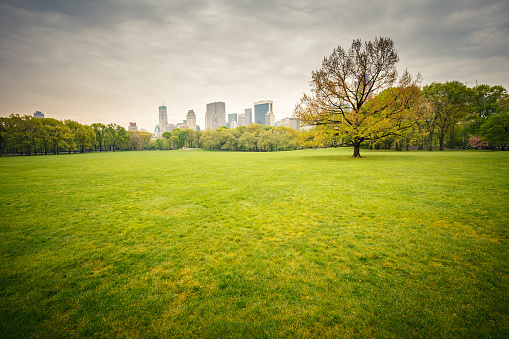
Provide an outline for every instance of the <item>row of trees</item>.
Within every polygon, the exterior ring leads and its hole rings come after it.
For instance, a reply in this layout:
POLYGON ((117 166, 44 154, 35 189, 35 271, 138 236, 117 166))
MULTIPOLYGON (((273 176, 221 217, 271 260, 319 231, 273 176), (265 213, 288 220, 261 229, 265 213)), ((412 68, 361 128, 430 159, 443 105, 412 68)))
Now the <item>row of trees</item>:
POLYGON ((148 149, 176 149, 184 147, 199 147, 222 150, 267 151, 287 150, 305 147, 354 146, 353 157, 360 157, 360 146, 379 148, 395 148, 400 151, 403 147, 415 146, 419 149, 432 149, 436 143, 442 151, 447 143, 450 148, 471 146, 476 147, 492 146, 504 149, 509 143, 509 99, 506 89, 500 86, 478 85, 471 88, 458 81, 435 83, 422 87, 420 74, 414 79, 406 70, 400 78, 396 71, 396 65, 399 60, 391 38, 376 38, 372 43, 354 40, 348 52, 339 45, 329 57, 324 58, 321 69, 312 72, 311 94, 305 94, 295 108, 295 115, 302 123, 316 127, 312 130, 298 132, 290 128, 261 126, 256 124, 231 130, 225 127, 201 132, 188 129, 164 132, 161 139, 151 140, 152 134, 147 132, 130 132, 115 124, 94 124, 87 126, 70 120, 38 119, 28 116, 11 115, 7 118, 0 118, 0 154, 6 151, 28 154, 67 151, 103 150, 148 149))
POLYGON ((283 126, 274 127, 272 126, 263 126, 259 124, 252 124, 248 126, 240 126, 235 129, 229 129, 226 127, 221 127, 213 131, 208 130, 203 132, 200 141, 200 147, 208 149, 225 150, 236 151, 240 150, 245 151, 273 151, 292 150, 300 148, 297 137, 298 133, 296 130, 283 126))
POLYGON ((152 149, 169 150, 187 147, 191 148, 200 147, 208 149, 225 150, 266 151, 276 151, 300 148, 296 130, 282 126, 272 127, 255 124, 248 126, 240 126, 235 129, 230 129, 223 127, 213 131, 195 131, 191 129, 175 129, 171 132, 164 132, 160 138, 153 139, 153 134, 145 131, 130 132, 120 125, 95 123, 89 126, 70 120, 62 121, 50 118, 35 118, 27 115, 21 116, 12 114, 11 116, 0 118, 0 153, 16 153, 28 155, 38 153, 42 154, 68 152, 103 151, 152 149))
POLYGON ((78 152, 111 150, 128 150, 148 148, 153 134, 146 132, 130 132, 118 125, 95 123, 89 126, 70 120, 61 121, 53 118, 35 118, 27 115, 23 116, 13 114, 8 117, 0 117, 0 153, 17 153, 29 155, 36 153, 46 154, 51 153, 56 154, 62 152, 78 152))
POLYGON ((503 149, 509 144, 509 104, 507 90, 500 86, 479 85, 471 88, 457 81, 431 84, 420 88, 421 76, 414 78, 406 71, 398 78, 395 66, 399 60, 391 38, 377 38, 372 42, 363 43, 359 40, 354 40, 348 52, 340 46, 328 57, 324 58, 321 69, 312 72, 311 93, 305 94, 295 108, 295 115, 302 123, 318 127, 308 137, 305 143, 320 146, 350 145, 354 147, 353 157, 360 157, 360 148, 362 144, 368 147, 392 147, 401 150, 403 146, 415 145, 422 150, 426 145, 430 151, 438 140, 439 150, 443 150, 447 140, 450 148, 470 145, 477 147, 489 145, 503 149))

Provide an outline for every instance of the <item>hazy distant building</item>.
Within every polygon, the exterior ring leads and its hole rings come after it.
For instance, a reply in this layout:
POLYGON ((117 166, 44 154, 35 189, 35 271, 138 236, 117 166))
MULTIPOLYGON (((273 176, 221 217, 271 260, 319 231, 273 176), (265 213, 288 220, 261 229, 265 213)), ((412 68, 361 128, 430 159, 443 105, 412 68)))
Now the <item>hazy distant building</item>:
POLYGON ((245 119, 245 126, 248 126, 253 122, 252 117, 252 108, 247 108, 249 109, 245 109, 244 117, 245 119))
POLYGON ((265 124, 263 125, 271 126, 275 126, 275 118, 274 114, 270 111, 265 114, 265 118, 264 120, 265 124))
POLYGON ((237 125, 240 126, 246 126, 245 119, 245 113, 241 113, 243 114, 238 114, 237 121, 237 125))
POLYGON ((196 115, 194 112, 194 110, 189 110, 186 116, 187 126, 187 128, 194 130, 196 130, 196 115))
POLYGON ((131 131, 138 131, 138 126, 137 128, 136 122, 129 122, 129 125, 128 130, 131 131))
POLYGON ((164 106, 159 106, 159 127, 162 133, 166 131, 167 131, 168 120, 167 119, 167 107, 163 105, 164 106))
POLYGON ((169 124, 167 124, 167 126, 166 131, 168 132, 172 132, 175 127, 175 124, 171 123, 169 124))
POLYGON ((44 114, 40 111, 35 111, 37 112, 34 112, 33 116, 36 118, 44 118, 44 114))
POLYGON ((161 131, 159 125, 156 125, 154 131, 154 133, 153 133, 155 137, 159 137, 161 135, 161 131))
POLYGON ((229 127, 230 129, 234 129, 238 127, 238 125, 236 121, 234 120, 230 122, 229 127))
POLYGON ((228 114, 228 127, 232 128, 231 125, 232 122, 235 122, 237 125, 237 114, 235 113, 231 113, 233 114, 228 114))
POLYGON ((278 125, 284 126, 298 130, 299 128, 299 121, 298 119, 286 117, 281 120, 278 125))
POLYGON ((254 123, 265 125, 265 115, 270 112, 273 112, 273 102, 269 100, 264 101, 254 102, 254 123))
POLYGON ((225 102, 215 102, 207 104, 206 108, 205 121, 205 129, 214 130, 221 126, 226 126, 225 113, 225 102))

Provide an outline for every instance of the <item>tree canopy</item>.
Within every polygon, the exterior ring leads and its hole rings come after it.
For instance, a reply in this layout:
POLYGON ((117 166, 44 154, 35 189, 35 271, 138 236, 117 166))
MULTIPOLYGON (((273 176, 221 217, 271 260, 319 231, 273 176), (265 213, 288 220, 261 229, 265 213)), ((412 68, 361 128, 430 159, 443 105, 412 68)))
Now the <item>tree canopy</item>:
POLYGON ((354 40, 348 51, 340 46, 334 49, 331 55, 323 60, 321 69, 312 72, 311 89, 311 95, 305 94, 295 108, 295 115, 302 123, 310 125, 323 125, 336 131, 345 137, 344 142, 354 147, 353 157, 360 157, 360 144, 366 141, 375 141, 392 135, 396 135, 405 130, 415 123, 413 116, 417 113, 412 110, 412 105, 418 100, 420 91, 418 85, 420 81, 420 74, 415 81, 407 71, 398 79, 396 68, 399 58, 392 39, 383 37, 362 43, 360 39, 354 40))

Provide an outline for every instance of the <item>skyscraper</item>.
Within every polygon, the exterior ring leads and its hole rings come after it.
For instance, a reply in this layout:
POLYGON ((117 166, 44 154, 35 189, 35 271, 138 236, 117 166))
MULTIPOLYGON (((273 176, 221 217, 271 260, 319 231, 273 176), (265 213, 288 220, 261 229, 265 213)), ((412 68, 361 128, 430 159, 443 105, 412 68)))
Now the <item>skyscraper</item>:
POLYGON ((237 113, 231 113, 233 114, 228 114, 228 122, 227 126, 230 128, 232 128, 231 126, 231 122, 233 121, 237 122, 237 113))
POLYGON ((249 126, 252 122, 252 108, 247 108, 249 109, 245 109, 245 114, 244 118, 245 118, 244 124, 245 126, 249 126))
POLYGON ((194 112, 194 110, 189 110, 186 116, 187 124, 187 128, 194 130, 196 130, 196 115, 194 112))
POLYGON ((209 129, 214 130, 221 126, 226 126, 225 115, 225 102, 215 102, 207 104, 206 108, 205 123, 205 129, 209 129))
POLYGON ((274 114, 270 111, 265 114, 265 125, 270 126, 275 126, 275 118, 274 114))
POLYGON ((273 101, 269 100, 264 101, 254 102, 254 111, 255 109, 254 118, 254 123, 265 125, 265 115, 270 112, 273 112, 273 101))
POLYGON ((161 133, 163 133, 168 130, 167 129, 168 120, 167 119, 167 107, 166 107, 163 102, 163 106, 159 106, 159 127, 161 131, 161 133))
POLYGON ((296 130, 300 129, 299 128, 299 120, 294 118, 287 117, 280 120, 280 126, 284 126, 292 128, 296 130))
POLYGON ((238 115, 237 125, 240 126, 246 126, 245 119, 245 113, 243 113, 238 115))

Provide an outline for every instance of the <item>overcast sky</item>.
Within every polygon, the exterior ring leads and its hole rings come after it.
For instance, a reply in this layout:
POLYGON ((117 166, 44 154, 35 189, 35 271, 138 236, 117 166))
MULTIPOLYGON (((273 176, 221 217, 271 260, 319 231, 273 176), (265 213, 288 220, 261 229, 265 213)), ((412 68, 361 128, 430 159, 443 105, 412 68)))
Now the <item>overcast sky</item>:
POLYGON ((406 67, 412 74, 422 73, 423 84, 458 80, 472 87, 476 82, 509 87, 509 0, 377 0, 359 1, 327 0, 196 0, 0 0, 0 117, 13 113, 30 114, 39 109, 48 117, 74 120, 87 124, 97 122, 114 123, 127 127, 130 121, 152 132, 158 121, 158 106, 164 102, 168 109, 168 123, 181 122, 190 108, 195 111, 199 125, 203 128, 206 103, 224 100, 227 113, 242 113, 256 101, 273 100, 276 120, 289 116, 303 92, 308 91, 311 71, 320 67, 322 59, 339 45, 347 49, 354 39, 373 40, 376 36, 391 37, 400 56, 398 67, 401 73, 406 67))

